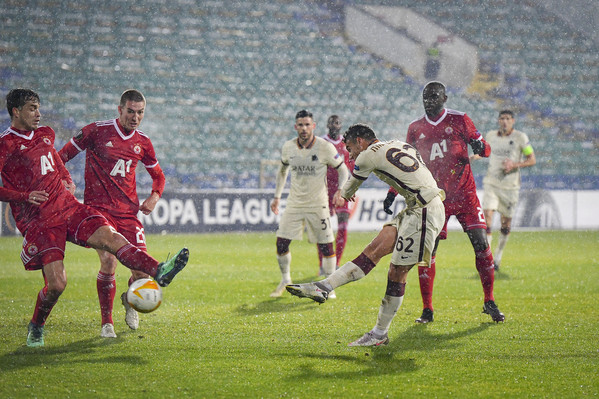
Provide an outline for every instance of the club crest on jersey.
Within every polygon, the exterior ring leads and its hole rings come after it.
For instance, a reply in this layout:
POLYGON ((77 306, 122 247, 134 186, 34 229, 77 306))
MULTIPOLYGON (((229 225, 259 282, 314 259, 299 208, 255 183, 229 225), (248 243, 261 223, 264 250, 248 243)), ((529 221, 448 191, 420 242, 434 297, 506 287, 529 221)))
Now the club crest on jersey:
POLYGON ((45 137, 44 136, 43 141, 45 144, 50 145, 52 144, 49 138, 45 137))
POLYGON ((318 159, 317 155, 312 155, 312 161, 318 161, 318 159))
POLYGON ((32 244, 30 244, 30 246, 29 244, 26 250, 27 252, 30 256, 33 256, 38 253, 38 249, 36 245, 32 244))
POLYGON ((141 147, 139 145, 135 145, 133 149, 133 151, 137 154, 139 154, 141 151, 141 147))
POLYGON ((107 142, 105 146, 108 147, 114 147, 111 141, 107 142))
POLYGON ((445 128, 445 133, 449 134, 453 133, 453 128, 449 126, 445 128))

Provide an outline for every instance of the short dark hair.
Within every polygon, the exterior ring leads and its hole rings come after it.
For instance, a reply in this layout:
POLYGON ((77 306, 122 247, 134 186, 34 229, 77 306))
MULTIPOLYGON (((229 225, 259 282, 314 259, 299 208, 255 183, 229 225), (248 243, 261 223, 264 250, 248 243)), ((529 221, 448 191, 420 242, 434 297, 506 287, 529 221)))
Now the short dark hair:
POLYGON ((32 90, 28 89, 17 88, 10 90, 6 97, 6 104, 9 115, 12 119, 13 113, 13 108, 21 109, 27 101, 36 101, 40 103, 39 95, 32 90))
POLYGON ((508 115, 512 117, 513 118, 514 118, 514 114, 513 111, 509 110, 503 110, 499 112, 499 117, 501 117, 503 115, 508 115))
POLYGON ((125 106, 127 101, 138 102, 146 102, 146 100, 142 93, 140 91, 133 89, 129 89, 122 93, 120 100, 120 105, 121 107, 125 106))
POLYGON ((302 110, 298 112, 297 113, 295 117, 296 120, 300 118, 302 118, 309 117, 313 119, 313 114, 310 112, 306 110, 302 110))
POLYGON ((359 123, 351 126, 348 129, 344 134, 343 138, 344 142, 348 142, 349 140, 353 141, 357 139, 358 137, 362 138, 366 140, 374 140, 377 138, 375 132, 366 124, 359 123))

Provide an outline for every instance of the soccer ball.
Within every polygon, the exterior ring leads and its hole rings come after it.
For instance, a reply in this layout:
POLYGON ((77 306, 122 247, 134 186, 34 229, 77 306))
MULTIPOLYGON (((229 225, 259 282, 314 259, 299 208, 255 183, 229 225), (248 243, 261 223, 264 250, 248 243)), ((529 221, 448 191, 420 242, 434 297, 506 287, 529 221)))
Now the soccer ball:
POLYGON ((162 301, 162 294, 161 287, 153 279, 148 278, 144 279, 138 279, 131 284, 127 292, 127 301, 131 307, 132 307, 137 311, 143 313, 148 313, 157 309, 160 305, 162 301))

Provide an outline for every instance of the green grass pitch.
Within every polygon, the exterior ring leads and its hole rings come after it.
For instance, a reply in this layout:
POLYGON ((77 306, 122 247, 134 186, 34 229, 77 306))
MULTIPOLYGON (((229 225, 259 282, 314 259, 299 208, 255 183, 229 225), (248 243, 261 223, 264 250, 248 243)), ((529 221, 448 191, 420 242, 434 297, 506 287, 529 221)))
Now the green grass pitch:
MULTIPOLYGON (((21 238, 0 238, 0 398, 133 397, 281 397, 308 398, 312 397, 367 398, 440 397, 472 398, 539 397, 572 398, 599 397, 599 231, 512 232, 495 285, 496 302, 506 315, 506 323, 496 324, 482 313, 482 290, 474 265, 474 255, 465 234, 453 231, 438 250, 435 292, 435 322, 425 326, 413 323, 422 310, 416 269, 410 272, 405 299, 390 329, 390 345, 377 348, 350 348, 346 345, 373 327, 385 288, 388 256, 364 279, 336 289, 338 298, 321 305, 285 294, 277 300, 268 296, 279 280, 274 233, 148 236, 148 248, 158 260, 186 245, 191 249, 190 263, 164 292, 164 302, 156 312, 141 316, 140 330, 128 330, 118 296, 125 289, 129 271, 121 265, 117 272, 117 299, 115 303, 116 339, 100 339, 100 319, 96 293, 97 256, 95 251, 68 245, 65 261, 69 284, 47 322, 45 348, 26 348, 26 326, 32 315, 35 297, 42 284, 41 272, 25 272, 19 257, 21 238)), ((306 282, 317 278, 316 246, 296 241, 291 244, 293 282, 306 282)), ((350 233, 344 260, 356 257, 376 233, 350 233)))

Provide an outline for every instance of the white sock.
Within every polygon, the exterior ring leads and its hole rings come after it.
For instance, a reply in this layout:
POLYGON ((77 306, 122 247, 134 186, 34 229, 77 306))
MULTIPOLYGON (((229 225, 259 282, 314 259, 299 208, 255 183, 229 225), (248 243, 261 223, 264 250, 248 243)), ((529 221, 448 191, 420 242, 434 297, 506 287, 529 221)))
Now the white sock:
POLYGON ((487 239, 489 247, 491 246, 492 240, 492 234, 487 234, 487 239))
POLYGON ((497 247, 496 250, 496 254, 494 255, 494 259, 497 264, 500 264, 502 256, 503 251, 507 243, 509 236, 509 234, 500 234, 497 247))
POLYGON ((282 277, 282 281, 287 281, 291 282, 290 271, 291 255, 289 251, 287 254, 283 255, 277 255, 277 259, 281 273, 282 277))
POLYGON ((331 257, 324 257, 323 255, 322 261, 322 265, 323 271, 325 276, 329 276, 334 273, 336 265, 336 258, 335 256, 331 257))
POLYGON ((365 276, 364 272, 356 265, 352 261, 348 262, 338 269, 324 280, 320 281, 320 283, 324 284, 327 289, 333 290, 338 287, 353 281, 359 280, 365 276))
POLYGON ((378 336, 382 336, 388 332, 390 325, 395 315, 399 309, 402 303, 404 296, 399 297, 393 296, 385 295, 383 299, 380 307, 376 325, 373 329, 374 334, 378 336))

